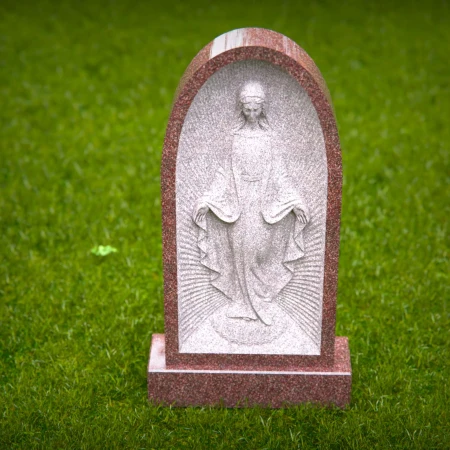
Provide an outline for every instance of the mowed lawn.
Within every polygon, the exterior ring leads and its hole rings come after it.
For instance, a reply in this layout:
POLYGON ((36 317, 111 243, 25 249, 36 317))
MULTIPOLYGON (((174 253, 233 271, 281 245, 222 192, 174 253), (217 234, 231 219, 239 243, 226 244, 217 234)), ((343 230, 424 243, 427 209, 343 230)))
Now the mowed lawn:
POLYGON ((337 2, 251 1, 243 2, 47 1, 1 1, 0 6, 0 188, 0 448, 84 449, 97 448, 224 448, 275 449, 298 448, 450 448, 448 247, 450 111, 450 7, 448 2, 337 2), (176 85, 189 62, 203 46, 226 30, 258 25, 284 33, 302 46, 316 62, 328 84, 334 103, 342 146, 344 174, 337 326, 337 334, 349 336, 353 371, 352 403, 345 411, 306 405, 284 409, 165 408, 147 403, 146 370, 151 334, 164 331, 160 191, 159 171, 164 134, 176 85), (106 256, 94 256, 90 250, 97 245, 111 245, 119 251, 106 256))

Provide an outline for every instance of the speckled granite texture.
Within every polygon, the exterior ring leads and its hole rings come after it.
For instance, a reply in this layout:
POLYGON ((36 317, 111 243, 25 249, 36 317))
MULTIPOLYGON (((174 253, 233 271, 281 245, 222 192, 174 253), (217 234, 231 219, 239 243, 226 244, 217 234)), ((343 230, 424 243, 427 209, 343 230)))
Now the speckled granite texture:
POLYGON ((265 404, 280 405, 284 402, 318 401, 342 406, 350 400, 351 374, 347 339, 335 337, 335 329, 342 177, 341 155, 337 128, 329 94, 323 78, 311 58, 295 43, 281 34, 265 29, 249 28, 230 32, 216 39, 201 50, 188 67, 179 84, 165 137, 161 170, 163 227, 164 296, 165 300, 165 371, 149 371, 149 399, 170 403, 176 400, 178 405, 197 404, 209 404, 218 400, 223 390, 224 382, 230 377, 241 381, 231 383, 235 390, 235 394, 230 393, 225 405, 234 406, 244 398, 250 399, 250 391, 254 393, 256 384, 259 398, 254 398, 253 404, 265 404), (176 193, 176 169, 178 149, 183 125, 190 106, 199 90, 212 75, 229 64, 246 60, 266 61, 281 68, 293 77, 307 93, 317 113, 324 136, 328 172, 322 318, 320 355, 229 354, 181 353, 179 347, 177 260, 176 193), (265 376, 274 377, 270 383, 244 381, 263 376, 263 371, 269 372, 265 376), (336 373, 336 366, 341 358, 347 358, 345 363, 346 371, 336 373), (303 372, 294 376, 285 372, 303 372), (202 388, 206 380, 210 380, 207 388, 202 388), (277 386, 286 383, 286 389, 277 386), (282 392, 291 392, 283 397, 282 392), (207 395, 205 389, 212 391, 207 395), (271 372, 281 372, 277 375, 271 372))
POLYGON ((335 342, 335 364, 327 370, 291 370, 261 371, 249 368, 245 370, 170 369, 166 367, 164 335, 154 333, 153 337, 148 372, 148 383, 149 399, 155 403, 180 406, 222 405, 228 407, 264 406, 276 408, 307 402, 344 407, 350 402, 351 380, 351 369, 347 338, 338 337, 335 342))

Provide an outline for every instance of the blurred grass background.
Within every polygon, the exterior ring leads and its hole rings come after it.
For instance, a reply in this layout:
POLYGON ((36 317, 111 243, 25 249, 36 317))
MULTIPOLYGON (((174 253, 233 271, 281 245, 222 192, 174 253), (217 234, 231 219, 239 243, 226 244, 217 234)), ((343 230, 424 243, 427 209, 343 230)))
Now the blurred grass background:
POLYGON ((0 362, 0 448, 450 448, 448 262, 450 69, 449 64, 450 18, 448 2, 312 2, 277 1, 217 2, 59 1, 0 2, 0 153, 1 159, 0 362), (146 398, 146 368, 151 334, 164 329, 161 255, 160 162, 163 139, 175 88, 187 64, 204 45, 227 30, 248 26, 267 27, 285 34, 300 44, 316 62, 328 84, 335 106, 343 151, 344 176, 337 334, 349 336, 353 369, 353 396, 351 406, 345 411, 304 406, 282 410, 201 408, 172 409, 148 405, 146 398), (113 245, 119 252, 101 258, 89 252, 94 245, 113 245))

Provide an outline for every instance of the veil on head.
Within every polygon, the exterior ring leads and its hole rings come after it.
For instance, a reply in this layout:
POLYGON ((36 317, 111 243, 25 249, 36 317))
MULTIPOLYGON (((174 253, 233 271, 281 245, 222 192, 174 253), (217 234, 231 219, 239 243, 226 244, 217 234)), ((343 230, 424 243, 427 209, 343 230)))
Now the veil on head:
POLYGON ((261 114, 258 119, 258 123, 261 129, 266 130, 270 129, 270 127, 266 114, 264 106, 265 100, 265 94, 264 90, 262 86, 259 82, 251 81, 246 83, 243 87, 240 92, 239 99, 239 109, 238 122, 235 128, 235 132, 241 129, 245 126, 246 120, 244 113, 243 115, 242 106, 246 103, 256 103, 261 104, 261 114))

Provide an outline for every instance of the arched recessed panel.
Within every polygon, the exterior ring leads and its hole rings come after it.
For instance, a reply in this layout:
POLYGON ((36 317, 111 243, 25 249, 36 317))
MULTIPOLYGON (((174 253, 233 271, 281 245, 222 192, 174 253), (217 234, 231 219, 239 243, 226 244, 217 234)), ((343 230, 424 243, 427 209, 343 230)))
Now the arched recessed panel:
POLYGON ((180 353, 299 355, 320 355, 321 348, 327 197, 327 164, 324 134, 315 108, 309 96, 296 79, 280 67, 265 61, 250 59, 227 64, 209 77, 196 94, 185 117, 179 141, 176 163, 176 238, 178 301, 178 344, 180 353))

